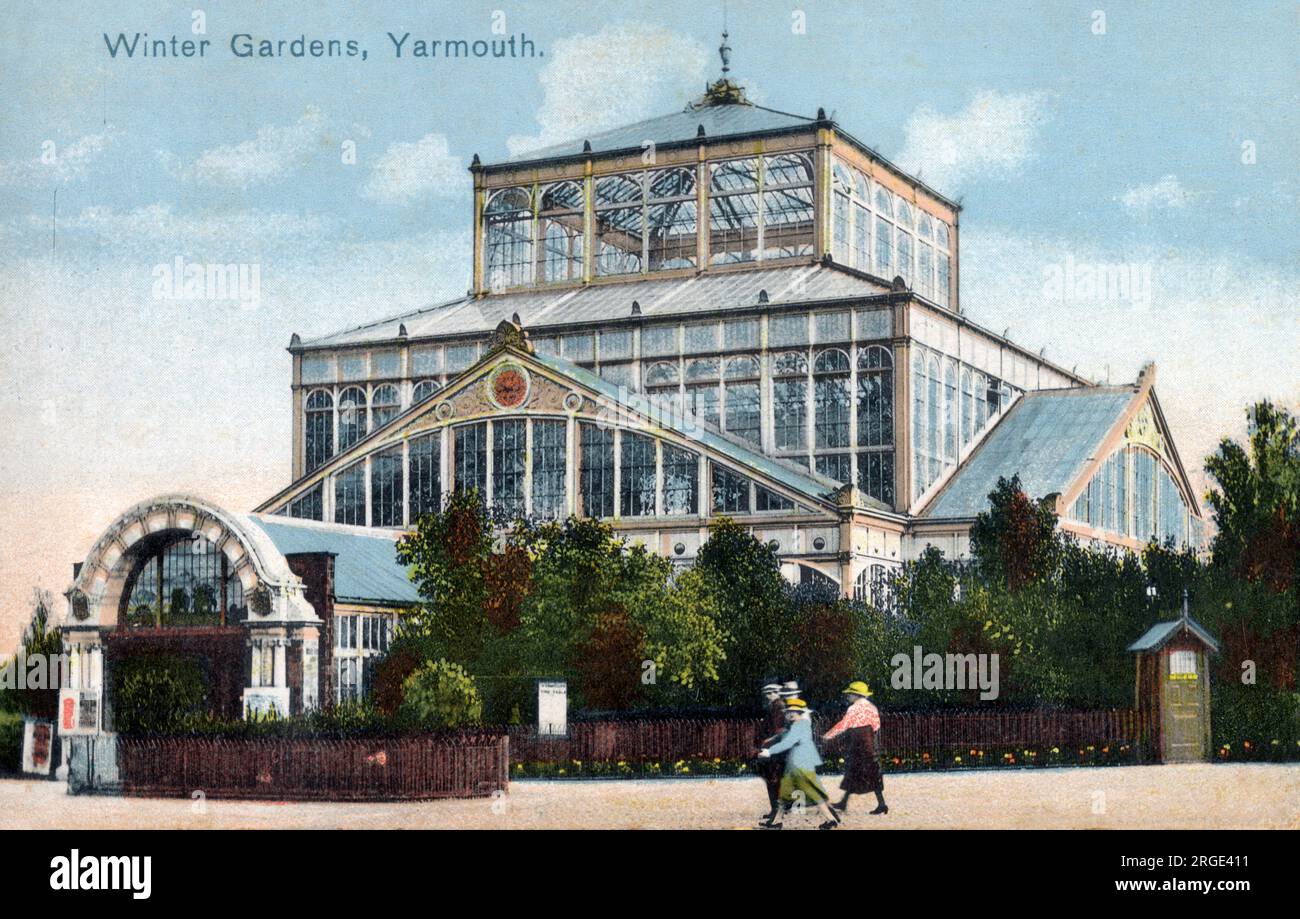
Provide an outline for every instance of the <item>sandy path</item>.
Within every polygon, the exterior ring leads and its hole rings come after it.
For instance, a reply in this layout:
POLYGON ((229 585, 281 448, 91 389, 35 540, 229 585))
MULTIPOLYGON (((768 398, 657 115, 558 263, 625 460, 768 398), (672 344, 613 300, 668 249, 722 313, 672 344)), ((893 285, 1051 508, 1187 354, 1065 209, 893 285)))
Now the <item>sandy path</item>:
MULTIPOLYGON (((513 783, 506 798, 406 803, 293 803, 68 796, 60 782, 0 781, 0 829, 33 828, 741 828, 752 827, 767 803, 760 781, 753 778, 706 779, 526 781, 513 783)), ((1198 765, 1049 769, 886 775, 886 791, 891 813, 879 818, 866 813, 874 803, 855 797, 847 828, 1300 828, 1300 765, 1198 765)), ((811 814, 791 821, 791 828, 816 824, 811 814)), ((825 784, 834 795, 839 780, 832 777, 825 784)))

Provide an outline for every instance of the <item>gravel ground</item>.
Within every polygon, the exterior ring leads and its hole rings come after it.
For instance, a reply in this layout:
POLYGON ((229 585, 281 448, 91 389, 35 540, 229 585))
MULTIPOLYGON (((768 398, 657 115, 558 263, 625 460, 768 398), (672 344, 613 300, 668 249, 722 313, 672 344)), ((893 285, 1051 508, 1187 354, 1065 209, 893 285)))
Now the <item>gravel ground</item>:
MULTIPOLYGON (((517 781, 503 798, 405 803, 296 803, 68 796, 62 783, 19 780, 0 781, 0 829, 33 828, 558 828, 750 828, 767 805, 762 783, 753 778, 695 779, 517 781)), ((869 816, 873 801, 855 797, 844 826, 857 829, 916 828, 1300 828, 1300 765, 1195 765, 1045 769, 885 775, 889 815, 869 816)), ((816 826, 815 811, 790 821, 790 828, 816 826)), ((831 776, 825 783, 834 796, 839 780, 831 776)))

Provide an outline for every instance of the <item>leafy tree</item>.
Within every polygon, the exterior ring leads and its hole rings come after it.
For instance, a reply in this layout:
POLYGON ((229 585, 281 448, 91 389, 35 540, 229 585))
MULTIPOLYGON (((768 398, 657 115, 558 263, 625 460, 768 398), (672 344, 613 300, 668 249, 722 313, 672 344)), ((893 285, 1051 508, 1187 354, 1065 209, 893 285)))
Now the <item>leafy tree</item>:
POLYGON ((985 580, 989 582, 1000 582, 1013 591, 1049 576, 1053 569, 1060 544, 1054 510, 1045 502, 1035 502, 1023 491, 1018 475, 1009 480, 1000 476, 994 491, 989 495, 990 509, 977 515, 970 532, 971 552, 985 580))
POLYGON ((1300 571, 1300 426, 1293 415, 1265 400, 1250 408, 1251 430, 1246 447, 1225 437, 1204 465, 1217 484, 1207 495, 1217 529, 1212 548, 1215 564, 1231 567, 1238 575, 1252 582, 1265 582, 1278 592, 1297 590, 1300 571))
POLYGON ((427 728, 455 728, 478 724, 482 715, 482 703, 473 678, 459 665, 441 659, 423 665, 410 674, 403 684, 402 714, 412 723, 427 728))
POLYGON ((786 600, 787 585, 774 552, 733 520, 723 517, 711 522, 708 538, 698 553, 695 568, 716 603, 721 628, 731 637, 720 672, 723 701, 733 704, 753 704, 757 698, 758 682, 768 676, 788 672, 788 655, 798 611, 786 600))

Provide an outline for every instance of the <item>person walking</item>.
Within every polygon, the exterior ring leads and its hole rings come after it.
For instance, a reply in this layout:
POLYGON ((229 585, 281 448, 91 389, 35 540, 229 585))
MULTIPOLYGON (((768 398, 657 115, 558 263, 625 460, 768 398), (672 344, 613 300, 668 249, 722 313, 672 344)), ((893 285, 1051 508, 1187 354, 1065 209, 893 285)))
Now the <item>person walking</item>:
POLYGON ((760 759, 785 754, 785 762, 780 787, 780 808, 774 820, 760 826, 766 829, 781 829, 786 815, 797 802, 814 805, 825 819, 818 828, 824 830, 832 829, 839 825, 840 819, 828 805, 828 796, 817 777, 816 768, 823 763, 814 742, 811 724, 811 713, 805 701, 796 697, 785 701, 785 729, 772 745, 759 751, 760 759))
POLYGON ((876 752, 876 740, 881 723, 879 711, 869 700, 872 692, 864 681, 853 681, 842 693, 851 702, 843 717, 822 738, 823 742, 829 742, 842 734, 846 736, 846 764, 841 784, 842 800, 832 806, 839 812, 847 812, 851 795, 874 792, 878 806, 869 813, 876 815, 888 814, 888 808, 883 797, 883 779, 876 752))
MULTIPOLYGON (((765 718, 757 740, 760 750, 769 747, 774 744, 785 727, 785 704, 780 696, 781 685, 774 681, 764 685, 761 690, 766 709, 765 718)), ((756 769, 765 782, 769 803, 769 811, 762 820, 769 825, 774 821, 779 810, 779 793, 784 764, 784 759, 780 755, 761 758, 756 769)))

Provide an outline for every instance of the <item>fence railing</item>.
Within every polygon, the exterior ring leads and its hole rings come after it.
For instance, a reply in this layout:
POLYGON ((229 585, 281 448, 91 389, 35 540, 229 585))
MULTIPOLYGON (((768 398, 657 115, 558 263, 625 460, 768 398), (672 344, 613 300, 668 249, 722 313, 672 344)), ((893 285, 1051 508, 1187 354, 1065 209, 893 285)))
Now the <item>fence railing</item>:
MULTIPOLYGON (((1139 718, 1133 710, 1064 711, 1045 709, 1001 712, 973 711, 891 712, 883 714, 878 752, 887 757, 931 757, 938 763, 950 754, 949 761, 969 750, 1001 754, 1010 749, 1136 748, 1139 740, 1139 718)), ((569 723, 567 738, 538 737, 534 726, 509 727, 511 765, 545 763, 646 762, 669 763, 693 760, 745 761, 752 757, 765 722, 760 718, 698 719, 583 721, 569 723)), ((815 714, 814 733, 819 736, 833 725, 835 716, 815 714)))
POLYGON ((488 796, 508 786, 509 742, 503 734, 470 733, 377 739, 200 738, 119 737, 118 752, 121 788, 123 794, 194 797, 195 793, 214 798, 266 798, 290 800, 404 800, 488 796))

